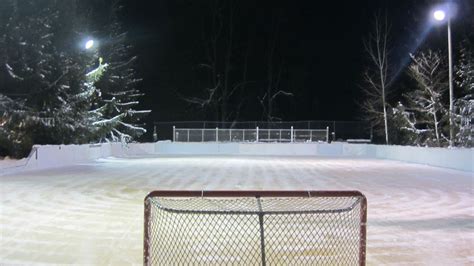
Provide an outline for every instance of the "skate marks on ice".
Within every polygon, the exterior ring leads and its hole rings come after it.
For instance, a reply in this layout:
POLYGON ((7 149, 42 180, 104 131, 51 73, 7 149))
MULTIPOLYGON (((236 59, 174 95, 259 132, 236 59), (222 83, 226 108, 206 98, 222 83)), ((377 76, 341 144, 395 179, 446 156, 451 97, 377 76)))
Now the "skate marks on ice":
POLYGON ((142 264, 143 214, 143 199, 149 191, 157 189, 203 189, 207 190, 228 189, 288 189, 326 190, 355 189, 362 191, 369 200, 367 261, 369 265, 393 264, 458 265, 474 263, 474 225, 473 178, 471 173, 384 160, 308 157, 206 156, 162 156, 130 159, 111 158, 99 160, 95 163, 63 168, 0 177, 0 264, 68 263, 101 265, 142 264))

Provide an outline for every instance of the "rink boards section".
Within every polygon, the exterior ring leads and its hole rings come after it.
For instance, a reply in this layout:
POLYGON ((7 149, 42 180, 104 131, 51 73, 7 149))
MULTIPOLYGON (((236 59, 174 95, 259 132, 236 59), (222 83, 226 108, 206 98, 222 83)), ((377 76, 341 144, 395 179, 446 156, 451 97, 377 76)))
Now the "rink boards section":
POLYGON ((387 159, 447 168, 464 171, 473 172, 474 157, 473 149, 459 148, 433 148, 389 145, 353 144, 341 142, 329 143, 184 143, 165 141, 153 143, 132 143, 125 145, 118 143, 90 144, 80 145, 35 145, 28 158, 16 161, 7 165, 0 164, 1 175, 26 170, 34 170, 54 168, 77 164, 90 162, 100 158, 154 155, 253 155, 276 156, 313 156, 382 159, 387 159))

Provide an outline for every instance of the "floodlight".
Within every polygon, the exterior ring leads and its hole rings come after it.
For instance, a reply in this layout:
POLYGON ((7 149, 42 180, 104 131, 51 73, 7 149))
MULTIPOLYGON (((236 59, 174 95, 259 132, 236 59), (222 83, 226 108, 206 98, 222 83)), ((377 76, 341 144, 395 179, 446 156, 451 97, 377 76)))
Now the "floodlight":
POLYGON ((435 20, 439 21, 443 21, 446 17, 446 12, 442 10, 437 10, 433 12, 433 16, 435 20))
POLYGON ((89 40, 85 43, 85 49, 91 49, 94 45, 94 40, 91 39, 89 40))

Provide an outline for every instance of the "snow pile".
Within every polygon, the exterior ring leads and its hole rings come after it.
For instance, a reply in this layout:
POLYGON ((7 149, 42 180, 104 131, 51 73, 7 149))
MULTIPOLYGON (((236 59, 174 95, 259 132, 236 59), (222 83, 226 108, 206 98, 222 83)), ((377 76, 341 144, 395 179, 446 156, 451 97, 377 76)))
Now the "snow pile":
POLYGON ((8 157, 1 158, 0 156, 0 169, 4 170, 7 169, 20 167, 24 167, 27 163, 28 162, 28 158, 16 159, 12 159, 8 157))

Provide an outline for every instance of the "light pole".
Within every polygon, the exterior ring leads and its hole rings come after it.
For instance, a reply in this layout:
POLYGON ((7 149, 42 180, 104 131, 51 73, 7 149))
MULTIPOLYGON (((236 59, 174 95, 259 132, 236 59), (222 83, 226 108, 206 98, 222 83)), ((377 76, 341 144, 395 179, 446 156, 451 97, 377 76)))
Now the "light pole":
POLYGON ((446 11, 442 9, 438 9, 433 12, 433 16, 435 20, 439 21, 443 21, 447 18, 447 23, 448 45, 448 56, 449 82, 448 80, 449 86, 449 128, 450 132, 449 145, 451 147, 453 146, 454 132, 453 123, 454 125, 453 118, 453 65, 452 58, 451 23, 451 17, 452 13, 450 9, 449 5, 446 6, 446 11))

